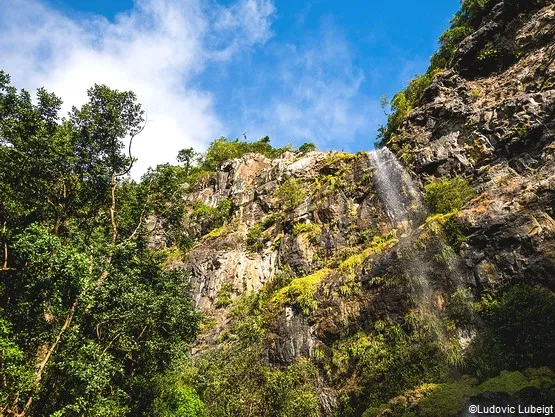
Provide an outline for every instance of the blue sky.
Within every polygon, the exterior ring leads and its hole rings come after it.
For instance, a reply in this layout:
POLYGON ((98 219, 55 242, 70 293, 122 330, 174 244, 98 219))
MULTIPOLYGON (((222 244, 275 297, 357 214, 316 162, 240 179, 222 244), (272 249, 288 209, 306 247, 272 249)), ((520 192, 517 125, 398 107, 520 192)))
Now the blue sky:
POLYGON ((86 89, 95 82, 108 84, 113 88, 134 90, 147 111, 149 123, 134 149, 139 159, 137 176, 149 166, 173 160, 178 150, 190 146, 202 150, 215 136, 242 137, 244 132, 251 141, 269 134, 275 146, 313 141, 323 150, 336 149, 348 151, 368 150, 372 147, 378 126, 386 120, 378 101, 381 96, 391 97, 413 76, 424 71, 442 33, 459 6, 459 0, 437 0, 424 3, 405 0, 390 2, 371 0, 334 1, 330 0, 136 0, 6 0, 0 3, 0 67, 11 74, 14 85, 32 90, 43 85, 66 100, 65 110, 86 100, 86 89))

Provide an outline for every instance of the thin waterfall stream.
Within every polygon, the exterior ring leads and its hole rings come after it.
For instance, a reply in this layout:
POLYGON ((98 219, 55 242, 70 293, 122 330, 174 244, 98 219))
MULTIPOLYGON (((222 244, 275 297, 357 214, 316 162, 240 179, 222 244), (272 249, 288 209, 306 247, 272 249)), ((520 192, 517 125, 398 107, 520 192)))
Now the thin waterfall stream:
MULTIPOLYGON (((388 148, 385 147, 369 152, 370 163, 374 170, 374 183, 378 196, 393 227, 399 230, 405 235, 410 235, 413 230, 421 224, 427 215, 427 211, 424 207, 420 193, 410 175, 388 148)), ((428 311, 432 297, 432 289, 429 282, 429 275, 431 264, 425 257, 419 256, 408 262, 402 262, 403 273, 408 277, 411 290, 410 296, 414 297, 416 304, 428 311)), ((403 248, 405 243, 401 243, 403 248)))
MULTIPOLYGON (((379 149, 369 152, 370 163, 374 170, 374 181, 377 193, 393 226, 408 235, 424 223, 429 213, 423 202, 422 194, 407 171, 392 152, 388 148, 384 147, 379 149)), ((411 262, 404 262, 403 269, 413 282, 413 286, 420 305, 430 305, 433 291, 430 282, 430 277, 437 273, 437 264, 438 258, 443 265, 446 274, 450 279, 455 287, 460 287, 463 281, 458 270, 459 258, 453 253, 448 256, 444 256, 444 252, 449 251, 453 252, 441 232, 437 237, 437 253, 430 254, 425 251, 417 255, 413 253, 409 254, 411 262)))
MULTIPOLYGON (((415 230, 425 223, 429 213, 423 202, 422 194, 407 171, 390 150, 386 147, 369 152, 370 163, 374 170, 374 182, 378 196, 393 226, 408 236, 415 230)), ((432 321, 439 322, 437 310, 434 306, 434 290, 431 281, 432 277, 438 274, 438 261, 444 269, 444 276, 448 277, 453 288, 462 288, 465 280, 461 273, 460 260, 448 244, 442 232, 437 234, 434 250, 426 249, 418 253, 411 251, 409 246, 405 246, 411 239, 401 243, 403 250, 408 249, 406 255, 409 259, 404 260, 401 267, 404 273, 410 281, 411 295, 418 306, 432 321)), ((458 335, 461 346, 466 346, 473 336, 471 332, 459 330, 458 335)))
POLYGON ((417 220, 423 220, 426 216, 426 211, 424 207, 420 193, 409 174, 389 149, 385 147, 368 153, 372 167, 374 167, 375 183, 378 194, 384 206, 388 216, 394 226, 402 229, 406 232, 410 231, 412 221, 417 220))

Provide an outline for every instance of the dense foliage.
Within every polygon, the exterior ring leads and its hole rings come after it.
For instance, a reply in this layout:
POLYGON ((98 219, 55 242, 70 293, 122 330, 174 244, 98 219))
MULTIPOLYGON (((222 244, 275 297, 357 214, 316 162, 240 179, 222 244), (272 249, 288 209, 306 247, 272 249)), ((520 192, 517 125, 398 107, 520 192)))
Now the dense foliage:
POLYGON ((523 370, 529 367, 546 366, 552 367, 555 362, 555 295, 550 291, 525 285, 518 285, 501 294, 486 294, 477 306, 477 310, 483 327, 480 335, 474 343, 471 358, 473 370, 480 376, 492 376, 504 369, 512 369, 523 370))
POLYGON ((475 196, 471 186, 464 178, 458 177, 451 179, 438 180, 429 183, 425 187, 424 199, 432 213, 445 214, 460 210, 465 204, 475 196))
POLYGON ((0 415, 66 416, 89 415, 116 416, 149 414, 154 396, 153 381, 177 360, 186 356, 188 344, 195 336, 200 318, 187 298, 188 288, 186 276, 179 270, 165 271, 154 253, 148 250, 144 234, 145 218, 152 210, 151 192, 146 184, 136 184, 125 177, 134 160, 124 149, 124 140, 131 141, 143 128, 142 110, 133 93, 113 90, 97 84, 88 91, 89 102, 80 108, 74 108, 67 119, 59 119, 60 99, 42 89, 38 90, 36 104, 28 92, 11 87, 8 75, 0 71, 0 214, 2 257, 0 276, 0 415))

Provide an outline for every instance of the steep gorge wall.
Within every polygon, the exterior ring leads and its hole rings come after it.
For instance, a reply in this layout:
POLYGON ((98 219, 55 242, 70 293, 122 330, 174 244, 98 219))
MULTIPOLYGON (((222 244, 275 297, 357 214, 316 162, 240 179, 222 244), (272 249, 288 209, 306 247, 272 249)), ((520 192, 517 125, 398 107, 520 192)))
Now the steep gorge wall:
POLYGON ((188 198, 192 201, 198 201, 214 206, 223 199, 229 199, 237 208, 236 216, 219 236, 207 236, 187 254, 187 264, 190 268, 198 306, 202 308, 215 307, 218 291, 226 284, 231 284, 233 297, 259 288, 274 276, 278 270, 291 270, 294 275, 306 275, 321 268, 323 258, 334 252, 351 246, 358 233, 364 230, 388 230, 390 226, 373 189, 368 154, 353 155, 334 152, 330 153, 311 152, 307 155, 286 154, 282 157, 272 160, 256 154, 249 154, 242 158, 225 163, 210 181, 209 186, 191 193, 188 198), (276 190, 287 180, 294 180, 299 187, 302 201, 289 212, 284 211, 283 204, 275 195, 276 190), (249 249, 247 239, 248 230, 270 216, 278 217, 268 229, 259 231, 262 246, 255 250, 249 249), (294 233, 294 227, 301 224, 313 225, 314 236, 310 240, 307 233, 294 233))
POLYGON ((470 232, 466 248, 462 255, 473 272, 478 285, 485 286, 518 282, 536 282, 555 288, 554 215, 555 195, 555 7, 552 2, 533 1, 529 2, 500 1, 495 3, 484 17, 479 30, 463 41, 455 58, 454 68, 437 76, 425 92, 418 107, 409 115, 389 145, 423 183, 431 179, 464 175, 472 181, 479 196, 458 215, 470 232), (489 58, 484 58, 484 48, 496 52, 489 58))
MULTIPOLYGON (((236 207, 235 215, 223 226, 203 236, 185 256, 183 266, 190 271, 195 301, 210 319, 193 349, 198 358, 214 349, 227 348, 242 337, 232 326, 255 316, 262 329, 258 357, 271 369, 283 369, 307 359, 319 370, 316 382, 322 415, 330 415, 346 397, 358 416, 377 390, 392 396, 396 391, 383 379, 402 377, 404 366, 412 371, 404 385, 445 378, 433 363, 444 360, 449 366, 460 362, 477 330, 454 322, 450 312, 456 294, 469 294, 477 300, 489 291, 503 291, 519 283, 555 290, 555 5, 549 1, 491 1, 480 17, 479 28, 460 44, 450 68, 435 76, 418 103, 386 146, 396 154, 421 193, 430 181, 464 177, 471 184, 476 196, 459 211, 443 215, 410 215, 405 225, 388 216, 387 202, 381 189, 377 162, 366 152, 353 155, 336 152, 287 153, 273 160, 254 153, 221 164, 214 175, 200 182, 186 199, 214 207, 226 198, 236 207), (383 326, 408 333, 409 344, 431 346, 426 353, 392 345, 407 362, 401 365, 382 363, 379 355, 374 358, 381 368, 377 370, 359 360, 357 355, 387 333, 383 326), (251 294, 257 295, 254 311, 241 302, 251 294), (449 228, 455 225, 461 241, 454 244, 449 228), (415 310, 432 324, 422 325, 413 316, 415 310), (448 322, 449 330, 434 331, 448 322), (418 336, 425 333, 435 345, 418 336)), ((406 188, 399 187, 399 195, 406 200, 410 197, 406 188)))

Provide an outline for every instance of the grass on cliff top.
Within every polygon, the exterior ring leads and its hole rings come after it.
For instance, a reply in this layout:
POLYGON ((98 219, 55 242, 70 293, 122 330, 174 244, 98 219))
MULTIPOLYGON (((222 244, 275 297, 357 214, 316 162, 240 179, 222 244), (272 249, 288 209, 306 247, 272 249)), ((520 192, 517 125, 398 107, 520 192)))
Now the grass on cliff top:
POLYGON ((351 153, 343 152, 338 152, 330 155, 325 158, 323 162, 323 165, 328 165, 339 162, 343 162, 343 161, 347 162, 355 159, 356 155, 351 153))

